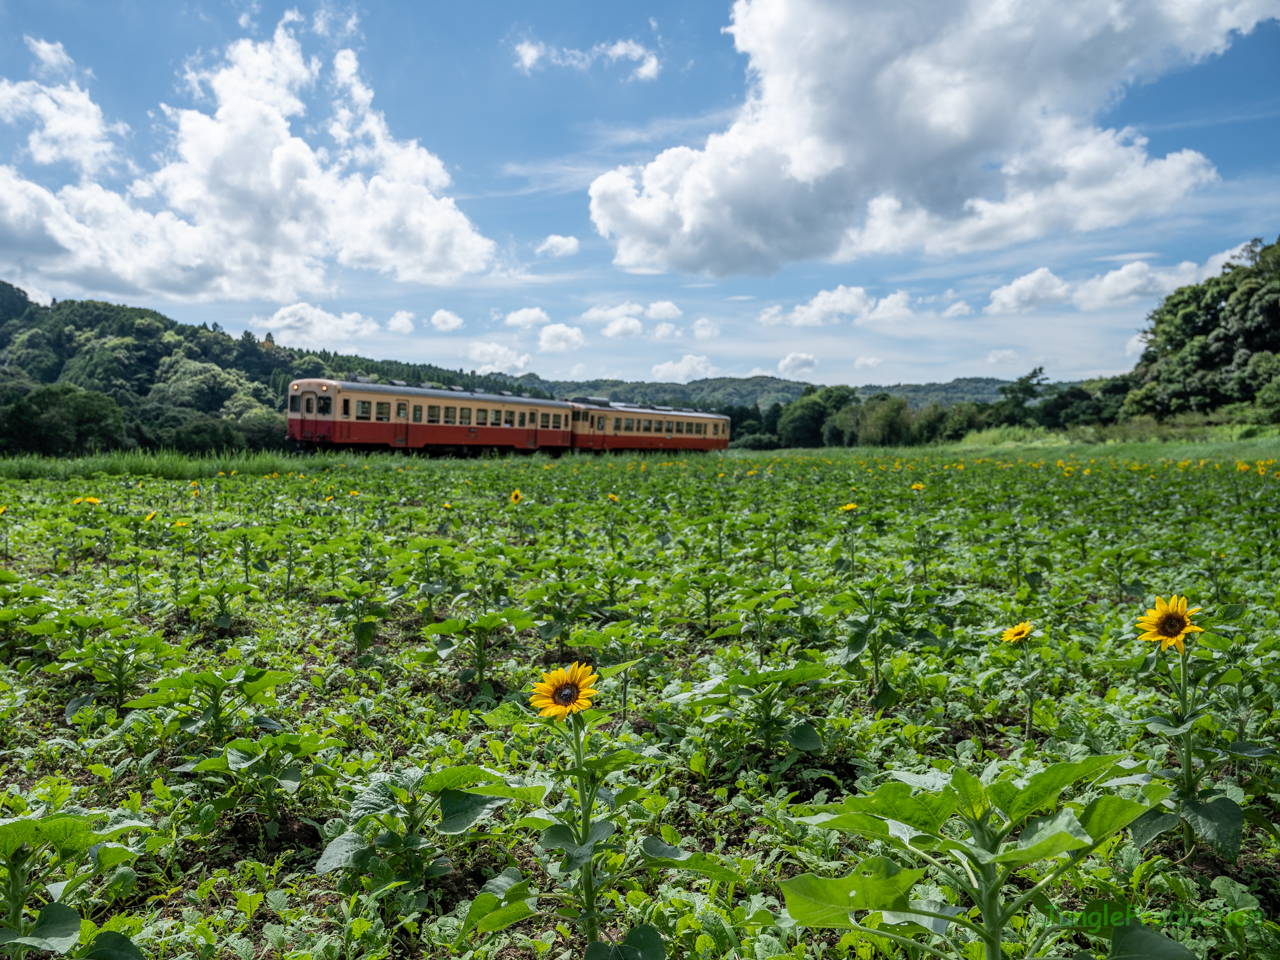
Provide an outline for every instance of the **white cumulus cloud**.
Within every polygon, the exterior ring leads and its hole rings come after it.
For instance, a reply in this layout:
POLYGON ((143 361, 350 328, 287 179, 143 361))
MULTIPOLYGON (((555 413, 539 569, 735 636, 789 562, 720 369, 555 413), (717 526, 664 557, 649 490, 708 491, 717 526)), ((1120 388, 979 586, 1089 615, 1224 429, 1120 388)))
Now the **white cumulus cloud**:
POLYGON ((854 364, 854 369, 865 369, 878 367, 883 363, 883 358, 871 356, 860 356, 855 359, 854 364))
POLYGON ((552 234, 545 238, 535 251, 536 255, 545 255, 558 258, 575 255, 579 252, 580 246, 579 240, 572 236, 564 236, 552 234))
POLYGON ((653 366, 651 374, 655 381, 687 383, 692 380, 712 376, 717 370, 706 355, 685 354, 680 360, 660 363, 653 366))
POLYGON ((357 312, 331 313, 318 306, 305 302, 298 302, 279 309, 268 318, 255 316, 248 322, 251 327, 273 333, 274 340, 283 345, 320 348, 345 345, 355 338, 367 336, 379 332, 379 324, 357 312))
POLYGON ((582 347, 585 343, 585 337, 581 329, 577 327, 572 327, 562 323, 554 323, 542 328, 539 335, 539 351, 545 353, 561 353, 574 351, 582 347))
POLYGON ((963 299, 951 304, 943 311, 942 316, 948 318, 971 315, 972 311, 971 307, 963 299))
POLYGON ((63 76, 74 73, 75 69, 74 61, 66 51, 61 42, 50 42, 24 34, 24 42, 37 61, 36 73, 42 77, 63 76))
POLYGON ((620 317, 608 322, 603 331, 605 336, 611 338, 630 338, 638 336, 644 331, 640 321, 631 317, 620 317))
POLYGON ((673 324, 668 322, 663 322, 658 324, 654 329, 653 334, 654 339, 660 340, 679 339, 682 335, 682 331, 673 324))
POLYGON ((519 309, 508 313, 504 321, 506 325, 526 329, 550 322, 550 318, 546 311, 539 307, 528 307, 519 309))
POLYGON ((532 358, 529 354, 519 354, 516 350, 499 343, 474 341, 469 345, 468 356, 471 361, 478 363, 477 372, 483 374, 498 372, 513 374, 524 370, 532 358))
POLYGON ((699 319, 694 322, 693 327, 694 334, 697 339, 712 339, 718 336, 720 332, 719 325, 713 321, 705 317, 699 319))
POLYGON ((987 358, 987 362, 993 365, 1006 364, 1017 360, 1018 355, 1016 351, 1011 349, 997 349, 990 352, 987 358))
POLYGON ((631 302, 626 302, 615 306, 597 305, 590 308, 582 314, 582 319, 589 322, 607 322, 621 318, 637 318, 643 315, 645 309, 643 305, 631 302))
POLYGON ((13 167, 0 166, 0 267, 13 273, 60 279, 94 290, 107 289, 189 299, 268 299, 287 302, 304 292, 327 292, 333 265, 385 273, 404 283, 447 283, 488 268, 496 248, 442 192, 451 182, 443 163, 415 140, 396 140, 362 79, 354 51, 340 49, 329 64, 305 53, 294 31, 301 16, 290 12, 267 40, 236 40, 208 67, 189 66, 184 80, 197 99, 211 99, 212 111, 160 105, 172 134, 156 165, 120 193, 92 179, 113 157, 110 135, 119 130, 72 80, 56 86, 2 81, 0 122, 33 122, 27 145, 36 163, 68 159, 81 167, 81 181, 54 189, 28 179, 13 167), (308 117, 307 97, 322 91, 332 97, 327 113, 308 117))
POLYGON ((670 320, 680 318, 684 314, 679 307, 672 301, 658 301, 649 304, 646 310, 646 316, 651 319, 662 320, 670 320))
POLYGON ((1042 267, 992 291, 986 313, 992 315, 1027 312, 1043 304, 1062 302, 1070 296, 1070 286, 1046 267, 1042 267))
POLYGON ((438 309, 433 314, 430 320, 432 327, 439 332, 449 332, 461 328, 464 324, 463 319, 451 311, 443 309, 438 309))
POLYGON ((392 332, 403 333, 411 333, 414 329, 413 319, 415 315, 409 311, 402 310, 396 312, 390 319, 387 325, 387 329, 392 332))
POLYGON ((729 31, 739 52, 749 57, 750 87, 734 122, 700 144, 670 147, 646 163, 616 168, 598 177, 590 186, 591 216, 599 233, 612 241, 619 266, 726 275, 769 272, 788 262, 918 249, 939 253, 995 248, 1054 233, 1096 230, 1164 211, 1217 174, 1207 157, 1189 148, 1155 157, 1135 130, 1104 128, 1097 119, 1130 86, 1224 51, 1235 37, 1280 12, 1275 0, 1021 0, 931 0, 893 5, 812 0, 736 0, 729 31))
POLYGON ((818 364, 817 358, 811 354, 800 352, 791 352, 778 363, 778 371, 785 377, 797 377, 811 372, 818 364))

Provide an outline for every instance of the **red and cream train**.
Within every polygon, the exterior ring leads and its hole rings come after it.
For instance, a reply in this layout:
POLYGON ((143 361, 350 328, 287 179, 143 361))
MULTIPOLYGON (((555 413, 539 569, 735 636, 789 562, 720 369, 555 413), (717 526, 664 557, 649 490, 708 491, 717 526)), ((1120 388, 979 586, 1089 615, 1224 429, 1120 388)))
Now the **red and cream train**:
POLYGON ((703 451, 728 448, 730 418, 721 415, 667 407, 614 403, 602 398, 576 398, 571 401, 540 400, 503 392, 498 394, 470 391, 463 388, 411 387, 401 382, 371 383, 309 378, 292 381, 289 388, 288 425, 290 439, 305 447, 340 446, 372 447, 463 454, 491 451, 650 450, 703 451))

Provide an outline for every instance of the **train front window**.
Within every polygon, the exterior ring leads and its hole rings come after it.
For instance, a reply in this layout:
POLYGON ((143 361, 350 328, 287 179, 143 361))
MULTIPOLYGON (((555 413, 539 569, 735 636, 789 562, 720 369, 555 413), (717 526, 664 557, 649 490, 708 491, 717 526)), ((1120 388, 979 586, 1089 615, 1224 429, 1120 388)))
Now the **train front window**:
POLYGON ((486 426, 488 423, 488 410, 483 408, 478 408, 476 411, 476 426, 486 426))
POLYGON ((467 426, 471 424, 472 408, 460 408, 459 413, 459 424, 467 426))
POLYGON ((317 399, 317 410, 318 414, 327 416, 332 414, 332 398, 325 396, 317 399))
POLYGON ((453 425, 458 421, 456 420, 457 408, 450 406, 446 406, 444 409, 444 417, 443 422, 447 425, 453 425))
POLYGON ((305 400, 305 413, 310 414, 314 412, 313 407, 313 398, 307 397, 305 400))
POLYGON ((380 422, 389 422, 391 418, 391 405, 389 401, 387 402, 376 402, 376 420, 380 422))
POLYGON ((438 424, 440 421, 440 407, 437 405, 428 405, 427 410, 427 422, 430 424, 438 424))
POLYGON ((414 423, 421 423, 423 418, 423 409, 421 405, 413 405, 413 415, 412 419, 414 423))
POLYGON ((397 419, 402 419, 408 416, 408 403, 401 401, 396 403, 396 415, 397 419))
POLYGON ((300 397, 296 395, 291 395, 289 402, 289 411, 295 413, 300 412, 300 397))
POLYGON ((364 400, 356 400, 356 420, 361 421, 367 421, 371 420, 372 414, 372 402, 364 400))

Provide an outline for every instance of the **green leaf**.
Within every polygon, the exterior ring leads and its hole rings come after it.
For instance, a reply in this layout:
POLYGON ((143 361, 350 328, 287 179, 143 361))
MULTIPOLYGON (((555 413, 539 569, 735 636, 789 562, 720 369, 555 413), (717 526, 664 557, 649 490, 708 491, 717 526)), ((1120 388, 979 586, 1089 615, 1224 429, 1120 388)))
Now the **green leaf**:
POLYGON ((1104 795, 1093 800, 1079 816, 1080 824, 1094 841, 1102 840, 1135 821, 1151 809, 1148 805, 1110 795, 1104 795))
POLYGON ((601 680, 608 679, 620 673, 641 662, 643 658, 638 658, 623 663, 600 669, 597 671, 601 680))
POLYGON ((1051 815, 1031 820, 1023 830, 1018 842, 1011 848, 1006 847, 994 858, 994 862, 1019 865, 1030 863, 1089 846, 1093 839, 1085 830, 1071 811, 1063 809, 1051 815))
POLYGON ((584 954, 584 960, 663 960, 666 956, 666 947, 657 928, 647 923, 631 929, 621 943, 596 942, 589 944, 584 954))
POLYGON ((323 875, 340 868, 355 867, 357 863, 370 848, 365 840, 359 833, 348 832, 338 836, 327 845, 316 865, 315 870, 316 875, 323 875))
POLYGON ((845 929, 851 928, 850 910, 909 910, 906 893, 924 875, 925 869, 906 870, 887 858, 874 856, 863 861, 845 878, 823 878, 813 874, 804 874, 781 882, 788 912, 798 923, 810 927, 845 929))
POLYGON ((1280 753, 1268 747, 1252 743, 1238 741, 1231 744, 1226 748, 1226 752, 1232 756, 1253 759, 1267 759, 1280 757, 1280 753))
POLYGON ((587 769, 603 773, 608 773, 629 768, 641 764, 649 764, 659 762, 658 758, 646 756, 627 749, 620 749, 600 757, 586 759, 584 765, 587 769))
POLYGON ((1176 813, 1164 812, 1160 807, 1153 807, 1134 821, 1130 827, 1130 835, 1133 843, 1140 850, 1156 837, 1176 827, 1181 820, 1176 813))
POLYGON ((531 722, 534 717, 514 702, 506 701, 481 717, 485 724, 491 728, 498 728, 510 726, 520 722, 531 722))
POLYGON ((98 934, 92 942, 88 951, 82 955, 82 960, 146 960, 145 956, 137 946, 126 936, 114 931, 105 931, 98 934))
POLYGON ((39 833, 36 821, 28 818, 17 818, 0 822, 0 858, 8 859, 24 844, 33 844, 37 842, 39 833))
POLYGON ((1197 960, 1197 955, 1181 944, 1148 927, 1135 923, 1117 926, 1113 932, 1108 960, 1197 960))
POLYGON ((909 904, 909 909, 904 911, 883 911, 883 916, 886 923, 893 925, 909 925, 922 932, 943 936, 951 921, 936 917, 925 916, 914 911, 920 910, 954 916, 965 912, 963 907, 951 906, 942 901, 930 900, 911 900, 909 904))
POLYGON ((825 749, 825 743, 813 725, 806 721, 798 723, 791 727, 786 734, 787 742, 793 747, 804 752, 819 753, 825 749))
POLYGON ((479 783, 500 780, 500 776, 478 765, 463 765, 442 770, 424 777, 421 783, 421 789, 429 793, 438 794, 448 790, 461 790, 479 783))
POLYGON ((973 820, 979 820, 990 808, 990 802, 980 780, 958 766, 952 773, 951 784, 959 798, 958 809, 963 816, 973 820))
POLYGON ((648 866, 666 868, 689 870, 714 880, 724 882, 741 883, 743 878, 735 871, 700 852, 686 850, 666 843, 656 837, 648 836, 641 841, 641 852, 648 866))
POLYGON ((1241 808, 1235 801, 1225 797, 1220 797, 1211 801, 1183 800, 1180 805, 1179 812, 1201 838, 1226 859, 1234 861, 1239 856, 1245 820, 1241 808))
POLYGON ((1017 822, 1052 803, 1064 788, 1079 779, 1094 776, 1118 762, 1123 755, 1088 757, 1082 761, 1057 763, 1030 778, 1026 786, 1015 795, 1010 805, 1003 810, 1012 822, 1017 822))
MULTIPOLYGON (((55 902, 48 904, 40 910, 35 926, 30 932, 30 939, 41 941, 49 945, 41 949, 49 949, 60 954, 65 954, 79 942, 81 923, 81 918, 77 911, 63 904, 55 902)), ((16 942, 21 942, 28 938, 23 938, 16 942)))
POLYGON ((509 798, 498 796, 486 796, 454 790, 447 790, 441 795, 440 802, 441 821, 435 826, 438 833, 449 835, 455 835, 463 833, 473 824, 482 818, 486 818, 508 802, 509 798))

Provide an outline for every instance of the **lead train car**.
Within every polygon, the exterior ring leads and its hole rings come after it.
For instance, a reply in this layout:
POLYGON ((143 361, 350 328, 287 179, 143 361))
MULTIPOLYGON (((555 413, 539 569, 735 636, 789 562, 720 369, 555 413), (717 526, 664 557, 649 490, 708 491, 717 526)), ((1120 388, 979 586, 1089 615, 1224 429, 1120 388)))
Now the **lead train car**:
POLYGON ((391 384, 375 384, 311 378, 292 381, 289 388, 288 435, 302 446, 381 447, 464 453, 494 450, 562 452, 566 450, 714 450, 728 448, 730 419, 721 415, 669 408, 615 403, 596 398, 556 401, 506 395, 391 384))

